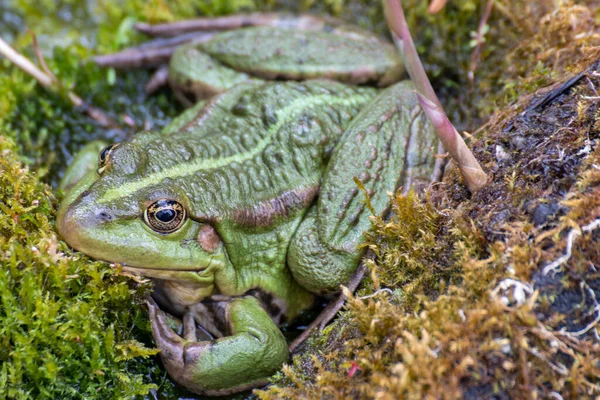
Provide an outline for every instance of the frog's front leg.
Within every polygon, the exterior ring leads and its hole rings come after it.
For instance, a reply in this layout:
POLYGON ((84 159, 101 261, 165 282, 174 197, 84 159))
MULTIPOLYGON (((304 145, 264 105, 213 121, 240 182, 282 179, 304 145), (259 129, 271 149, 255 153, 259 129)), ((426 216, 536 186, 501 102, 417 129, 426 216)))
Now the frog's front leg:
POLYGON ((224 323, 228 336, 212 341, 196 341, 195 321, 189 312, 184 318, 184 337, 179 336, 168 327, 165 315, 152 300, 148 300, 149 311, 154 339, 161 350, 161 358, 170 375, 174 380, 194 393, 206 395, 225 395, 265 385, 268 377, 277 371, 288 357, 288 348, 284 337, 263 308, 258 300, 250 295, 225 302, 216 302, 211 304, 211 308, 224 323))

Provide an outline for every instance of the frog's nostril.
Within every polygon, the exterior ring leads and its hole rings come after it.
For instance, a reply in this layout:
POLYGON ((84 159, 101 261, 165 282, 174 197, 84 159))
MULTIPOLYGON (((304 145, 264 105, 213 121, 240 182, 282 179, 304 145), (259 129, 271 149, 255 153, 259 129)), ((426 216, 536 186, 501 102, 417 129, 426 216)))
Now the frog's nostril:
POLYGON ((97 212, 96 217, 100 222, 109 222, 113 220, 113 218, 111 214, 105 211, 99 211, 101 212, 97 212))

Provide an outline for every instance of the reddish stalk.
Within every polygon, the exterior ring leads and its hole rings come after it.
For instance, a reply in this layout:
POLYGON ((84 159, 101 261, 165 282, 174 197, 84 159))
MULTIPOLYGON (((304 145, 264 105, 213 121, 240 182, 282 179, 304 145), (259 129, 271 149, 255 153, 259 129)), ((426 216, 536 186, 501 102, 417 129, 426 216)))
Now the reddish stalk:
POLYGON ((472 86, 474 82, 474 73, 476 69, 480 59, 481 55, 481 47, 484 42, 484 30, 493 8, 494 0, 488 0, 484 14, 480 20, 477 32, 475 39, 476 45, 472 53, 471 58, 469 70, 468 77, 471 82, 472 86))
POLYGON ((424 111, 430 120, 440 141, 457 165, 470 191, 475 192, 487 185, 487 176, 448 118, 426 74, 411 37, 401 4, 400 0, 386 0, 386 13, 388 25, 395 43, 399 49, 404 60, 406 68, 417 90, 419 101, 424 111))
POLYGON ((428 9, 428 13, 433 14, 434 14, 440 11, 445 5, 447 1, 448 0, 432 0, 430 4, 428 9))

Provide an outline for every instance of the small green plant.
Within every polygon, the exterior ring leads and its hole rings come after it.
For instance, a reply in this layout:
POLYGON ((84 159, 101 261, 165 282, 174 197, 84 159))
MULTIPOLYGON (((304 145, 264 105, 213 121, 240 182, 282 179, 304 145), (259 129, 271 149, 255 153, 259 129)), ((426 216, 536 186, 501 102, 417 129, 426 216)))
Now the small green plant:
POLYGON ((147 347, 134 338, 134 331, 138 337, 148 335, 149 328, 142 308, 134 306, 150 290, 146 284, 134 288, 130 281, 104 263, 91 262, 84 256, 75 254, 59 241, 54 230, 54 213, 56 201, 49 187, 39 182, 38 178, 18 161, 15 144, 5 136, 0 136, 0 392, 0 398, 33 399, 125 398, 146 393, 156 385, 144 383, 143 375, 133 372, 136 368, 134 358, 152 356, 157 351, 147 347))

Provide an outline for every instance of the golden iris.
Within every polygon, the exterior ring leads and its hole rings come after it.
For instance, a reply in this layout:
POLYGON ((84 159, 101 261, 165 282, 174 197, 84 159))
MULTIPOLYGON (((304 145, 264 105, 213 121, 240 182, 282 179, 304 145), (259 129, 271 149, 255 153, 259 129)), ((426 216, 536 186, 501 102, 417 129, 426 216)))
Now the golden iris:
POLYGON ((186 211, 182 204, 174 200, 166 199, 161 199, 151 204, 144 212, 144 221, 150 228, 159 233, 166 234, 176 231, 182 226, 186 218, 186 211))

